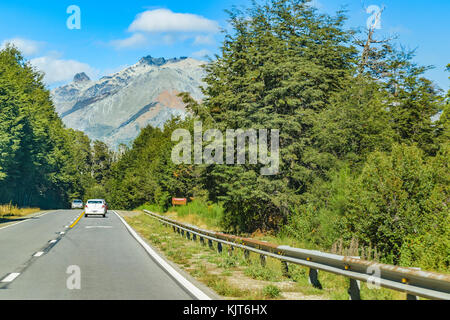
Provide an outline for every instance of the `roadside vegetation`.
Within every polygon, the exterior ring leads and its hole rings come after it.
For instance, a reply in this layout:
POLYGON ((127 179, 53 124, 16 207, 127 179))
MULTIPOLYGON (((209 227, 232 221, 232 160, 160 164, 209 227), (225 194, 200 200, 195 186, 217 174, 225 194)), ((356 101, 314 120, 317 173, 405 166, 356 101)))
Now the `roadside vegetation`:
POLYGON ((38 212, 41 210, 38 208, 20 208, 14 205, 8 204, 6 205, 0 205, 0 223, 4 222, 8 222, 9 220, 13 220, 18 218, 22 218, 34 213, 38 212))
MULTIPOLYGON (((242 251, 235 249, 230 256, 228 247, 224 246, 222 253, 218 253, 216 245, 213 249, 203 245, 198 241, 189 240, 176 233, 169 227, 163 225, 147 215, 137 213, 124 218, 130 225, 168 258, 195 278, 209 287, 226 299, 299 300, 320 300, 324 299, 343 300, 348 300, 348 279, 324 272, 319 272, 319 279, 323 287, 322 291, 313 287, 308 283, 308 269, 297 265, 289 265, 289 274, 285 275, 282 271, 281 264, 279 260, 268 257, 266 261, 266 266, 261 266, 258 255, 251 253, 248 261, 242 251)), ((379 300, 392 299, 404 300, 406 294, 386 289, 369 289, 365 283, 361 283, 361 299, 379 300)))
POLYGON ((135 210, 143 210, 145 209, 154 212, 174 217, 178 221, 191 224, 214 231, 221 230, 221 225, 224 209, 220 205, 212 203, 213 204, 207 204, 198 200, 191 201, 185 206, 172 206, 166 210, 159 206, 146 204, 139 207, 135 210))
MULTIPOLYGON (((12 203, 15 213, 25 212, 29 209, 18 210, 17 207, 39 207, 43 209, 68 208, 72 199, 106 196, 99 191, 99 187, 107 177, 114 155, 104 143, 98 141, 92 142, 84 133, 66 128, 56 112, 50 97, 50 92, 42 82, 43 74, 35 70, 29 62, 25 60, 18 49, 9 45, 0 52, 0 205, 12 203)), ((7 213, 10 207, 6 205, 7 213)))
POLYGON ((172 119, 162 130, 146 126, 134 142, 112 166, 105 188, 113 207, 130 210, 147 204, 161 212, 175 212, 180 219, 238 235, 247 234, 301 247, 354 255, 386 263, 442 272, 450 272, 450 172, 449 105, 450 97, 424 76, 429 67, 414 63, 414 52, 405 51, 394 41, 372 41, 378 37, 375 29, 360 33, 345 28, 346 12, 337 12, 333 16, 320 13, 306 1, 272 0, 262 4, 255 3, 247 10, 230 9, 229 20, 232 30, 227 31, 220 55, 204 67, 207 73, 203 90, 205 97, 200 104, 186 94, 182 95, 192 115, 184 120, 172 119), (173 164, 171 155, 175 142, 170 141, 174 129, 184 128, 193 133, 194 121, 202 121, 204 130, 215 128, 220 130, 258 128, 280 129, 280 169, 277 175, 263 177, 260 173, 261 165, 205 165, 173 164), (196 198, 186 207, 171 208, 171 197, 196 198))
MULTIPOLYGON (((346 254, 351 253, 382 262, 443 272, 450 271, 450 121, 450 90, 446 93, 424 76, 431 67, 415 64, 413 52, 406 51, 397 42, 380 40, 374 29, 358 32, 346 28, 346 13, 322 14, 305 0, 270 0, 261 4, 256 2, 246 10, 233 9, 229 11, 229 30, 225 32, 220 54, 205 65, 204 98, 200 103, 185 93, 181 95, 190 113, 185 119, 174 118, 161 129, 148 126, 142 130, 131 146, 121 146, 120 152, 113 152, 102 142, 91 142, 84 133, 65 128, 52 105, 49 92, 42 82, 43 75, 35 71, 16 48, 9 46, 0 51, 0 204, 11 203, 18 207, 67 208, 71 199, 105 198, 112 208, 130 210, 146 205, 160 212, 170 212, 191 223, 239 235, 245 234, 287 244, 346 254), (203 122, 203 129, 280 129, 280 165, 278 175, 261 176, 262 164, 226 165, 175 164, 170 157, 176 142, 170 140, 175 129, 186 129, 193 133, 195 120, 203 122), (187 207, 171 208, 171 197, 195 198, 187 207)), ((265 295, 277 296, 275 290, 268 288, 265 295)))

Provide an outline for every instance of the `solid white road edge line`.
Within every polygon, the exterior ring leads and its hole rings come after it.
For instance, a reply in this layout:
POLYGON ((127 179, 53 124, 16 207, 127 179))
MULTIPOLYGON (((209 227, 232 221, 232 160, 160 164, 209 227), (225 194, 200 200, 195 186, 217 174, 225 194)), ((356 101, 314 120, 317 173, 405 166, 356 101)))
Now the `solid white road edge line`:
POLYGON ((3 283, 11 282, 21 274, 19 273, 12 273, 10 274, 1 281, 3 283))
POLYGON ((42 217, 50 213, 55 212, 56 211, 51 211, 46 213, 40 214, 42 215, 34 216, 37 218, 42 217))
POLYGON ((23 220, 13 224, 3 227, 0 228, 0 230, 1 230, 17 225, 22 223, 25 222, 29 221, 28 218, 27 220, 23 220))
POLYGON ((166 270, 172 277, 186 289, 195 297, 200 300, 212 300, 211 298, 185 278, 169 264, 163 259, 142 239, 139 234, 138 235, 119 214, 115 211, 113 211, 117 217, 121 220, 128 230, 147 252, 150 255, 158 262, 160 266, 166 270))
POLYGON ((43 255, 45 253, 43 252, 38 252, 34 254, 34 257, 39 257, 43 255))
MULTIPOLYGON (((25 218, 25 220, 20 221, 16 223, 3 227, 0 228, 0 230, 5 229, 10 227, 15 226, 21 223, 25 222, 30 221, 30 218, 25 218)), ((55 212, 53 211, 45 213, 44 213, 40 215, 36 216, 33 217, 36 218, 42 217, 52 212, 55 212)))

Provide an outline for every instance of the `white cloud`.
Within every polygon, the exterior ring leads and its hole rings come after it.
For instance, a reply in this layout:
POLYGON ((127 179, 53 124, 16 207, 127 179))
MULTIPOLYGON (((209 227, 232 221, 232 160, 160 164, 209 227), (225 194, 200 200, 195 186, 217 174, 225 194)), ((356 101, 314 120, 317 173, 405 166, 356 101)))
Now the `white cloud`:
POLYGON ((8 43, 13 45, 19 49, 25 57, 26 56, 32 56, 38 53, 43 45, 43 42, 40 42, 32 40, 21 38, 12 38, 14 39, 10 39, 4 40, 0 46, 0 49, 4 49, 8 43))
POLYGON ((145 46, 157 46, 162 44, 169 46, 174 44, 183 42, 189 39, 193 39, 193 45, 213 45, 215 42, 213 35, 219 31, 219 26, 217 22, 198 15, 186 13, 175 13, 167 9, 156 9, 152 10, 148 10, 137 15, 127 30, 132 34, 128 38, 115 40, 110 42, 116 49, 137 48, 145 46))
POLYGON ((149 10, 139 14, 129 27, 129 31, 134 32, 138 31, 147 32, 207 32, 216 33, 219 29, 218 23, 198 15, 185 13, 175 13, 167 9, 158 9, 154 10, 149 10))
POLYGON ((136 48, 146 44, 147 40, 145 36, 139 33, 134 34, 128 38, 120 40, 115 40, 111 41, 112 45, 119 49, 126 48, 136 48))
POLYGON ((55 54, 45 56, 32 59, 30 61, 31 64, 36 67, 39 71, 43 71, 45 74, 44 81, 49 85, 72 80, 75 74, 79 73, 84 72, 91 76, 97 74, 97 71, 85 63, 79 62, 75 60, 67 60, 61 59, 55 54))
POLYGON ((403 26, 399 25, 399 26, 392 27, 389 29, 389 33, 394 34, 411 34, 412 32, 411 30, 403 26))
POLYGON ((194 45, 212 45, 216 42, 215 41, 212 35, 197 35, 194 39, 194 45))
POLYGON ((193 58, 204 59, 213 54, 209 51, 210 50, 204 49, 199 51, 198 51, 191 54, 191 55, 193 58))

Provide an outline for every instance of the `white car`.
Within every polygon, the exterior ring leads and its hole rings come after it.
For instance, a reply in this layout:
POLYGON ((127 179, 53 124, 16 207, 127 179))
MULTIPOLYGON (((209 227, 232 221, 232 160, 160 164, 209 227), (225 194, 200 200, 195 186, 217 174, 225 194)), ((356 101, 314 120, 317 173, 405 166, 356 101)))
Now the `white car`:
POLYGON ((71 208, 74 209, 83 209, 83 201, 78 199, 76 199, 72 201, 71 208))
POLYGON ((92 200, 88 200, 85 206, 85 217, 88 217, 88 215, 101 215, 105 218, 108 211, 108 207, 106 201, 103 199, 90 199, 92 200))

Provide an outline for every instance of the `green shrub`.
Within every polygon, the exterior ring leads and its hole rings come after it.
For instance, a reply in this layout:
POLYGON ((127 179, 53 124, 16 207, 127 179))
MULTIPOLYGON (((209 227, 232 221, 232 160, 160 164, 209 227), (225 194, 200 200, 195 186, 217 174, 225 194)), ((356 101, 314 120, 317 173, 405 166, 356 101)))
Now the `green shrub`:
POLYGON ((164 213, 164 208, 158 205, 154 204, 145 204, 135 209, 138 210, 144 210, 144 209, 152 212, 159 213, 164 213))
POLYGON ((245 275, 257 280, 270 281, 276 281, 280 280, 280 275, 278 274, 273 270, 271 268, 263 267, 257 263, 254 263, 246 268, 244 272, 245 275))
POLYGON ((279 288, 273 285, 269 285, 265 287, 264 287, 263 291, 263 295, 268 298, 273 298, 271 299, 278 298, 281 294, 281 292, 279 288))
POLYGON ((348 186, 354 181, 354 177, 347 166, 337 171, 331 172, 328 181, 316 181, 309 194, 305 196, 307 203, 294 209, 287 223, 280 232, 280 236, 294 238, 302 243, 308 243, 314 246, 324 248, 330 248, 336 241, 344 236, 342 232, 344 228, 344 216, 346 214, 350 190, 348 186))
POLYGON ((405 265, 435 270, 449 270, 449 212, 448 205, 450 180, 448 164, 449 150, 448 146, 442 146, 442 152, 435 157, 427 157, 422 150, 415 146, 393 145, 392 152, 375 152, 369 155, 360 173, 353 174, 346 168, 330 174, 329 181, 317 181, 306 198, 306 203, 298 207, 283 230, 283 235, 293 237, 301 241, 306 241, 320 248, 329 249, 335 241, 342 238, 344 247, 348 247, 352 239, 356 239, 363 247, 376 246, 381 254, 381 260, 386 263, 400 263, 405 265))
POLYGON ((202 201, 195 200, 190 202, 185 206, 176 206, 171 208, 167 211, 176 211, 178 216, 182 217, 190 214, 194 214, 205 220, 208 225, 215 226, 220 226, 223 216, 223 207, 219 204, 208 204, 202 201))
POLYGON ((370 155, 359 177, 349 186, 350 190, 346 214, 344 222, 346 226, 342 233, 355 236, 363 246, 375 244, 382 254, 382 260, 387 263, 398 263, 405 241, 419 238, 429 232, 431 228, 441 225, 448 217, 448 209, 446 204, 448 197, 444 191, 449 183, 442 180, 447 173, 441 168, 444 162, 438 163, 425 157, 423 151, 414 146, 394 145, 391 153, 377 152, 370 155))

